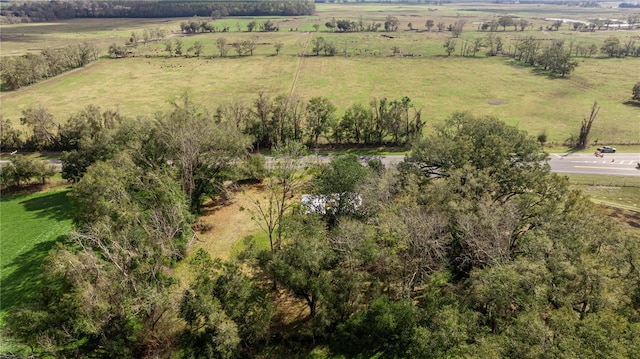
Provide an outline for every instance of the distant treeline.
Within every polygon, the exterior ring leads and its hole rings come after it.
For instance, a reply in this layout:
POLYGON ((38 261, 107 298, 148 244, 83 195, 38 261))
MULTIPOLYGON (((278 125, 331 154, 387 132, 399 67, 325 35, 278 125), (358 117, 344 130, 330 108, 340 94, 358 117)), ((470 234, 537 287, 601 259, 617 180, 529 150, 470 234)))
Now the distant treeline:
POLYGON ((86 42, 59 48, 46 48, 40 54, 28 53, 22 56, 8 56, 0 58, 0 79, 5 90, 16 90, 21 87, 36 83, 47 78, 53 77, 76 68, 82 67, 99 58, 98 49, 92 44, 86 42))
POLYGON ((494 0, 493 2, 497 4, 531 4, 554 5, 574 6, 590 8, 595 8, 600 7, 598 1, 592 0, 579 1, 571 0, 494 0))
POLYGON ((211 16, 218 18, 225 16, 287 16, 312 15, 316 9, 313 1, 299 0, 278 0, 256 1, 233 0, 217 1, 145 1, 137 0, 129 1, 121 0, 119 1, 39 1, 17 2, 5 3, 0 9, 0 14, 9 22, 22 22, 45 21, 76 18, 155 18, 174 17, 211 16))

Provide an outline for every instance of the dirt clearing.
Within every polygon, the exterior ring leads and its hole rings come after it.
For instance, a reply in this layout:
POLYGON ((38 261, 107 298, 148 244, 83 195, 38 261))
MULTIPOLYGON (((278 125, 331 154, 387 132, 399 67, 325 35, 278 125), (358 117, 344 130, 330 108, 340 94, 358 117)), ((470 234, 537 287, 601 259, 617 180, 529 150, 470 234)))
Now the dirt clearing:
POLYGON ((247 236, 254 235, 261 231, 257 223, 252 220, 250 210, 253 210, 253 201, 261 195, 262 189, 258 186, 253 186, 249 187, 243 187, 238 191, 230 192, 230 198, 214 202, 210 201, 206 203, 203 209, 199 220, 202 226, 207 229, 198 232, 198 238, 200 239, 193 244, 192 251, 202 248, 206 250, 213 258, 219 258, 225 260, 230 259, 234 248, 241 240, 247 236))

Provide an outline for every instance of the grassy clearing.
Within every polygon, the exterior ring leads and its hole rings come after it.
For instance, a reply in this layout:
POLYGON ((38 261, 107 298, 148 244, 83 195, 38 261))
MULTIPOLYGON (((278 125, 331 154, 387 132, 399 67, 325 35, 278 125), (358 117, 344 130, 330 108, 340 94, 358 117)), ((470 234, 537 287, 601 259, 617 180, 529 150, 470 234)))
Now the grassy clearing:
POLYGON ((242 191, 234 193, 233 198, 222 203, 216 203, 210 202, 206 204, 200 216, 200 221, 209 229, 198 234, 198 240, 192 248, 192 252, 203 247, 213 258, 230 259, 239 253, 242 239, 249 236, 254 236, 261 238, 262 232, 257 224, 252 220, 251 211, 255 199, 259 199, 262 195, 260 190, 256 188, 247 188, 242 191))
POLYGON ((69 189, 66 185, 49 190, 31 194, 3 194, 0 203, 0 236, 1 240, 0 263, 1 300, 0 327, 2 323, 2 317, 15 305, 22 302, 37 291, 39 284, 37 280, 44 259, 60 237, 68 233, 71 227, 71 219, 75 206, 68 196, 69 189))
POLYGON ((640 182, 637 177, 611 176, 583 175, 569 174, 568 177, 573 187, 580 190, 589 195, 594 202, 603 204, 612 207, 636 211, 640 211, 640 182))
POLYGON ((86 40, 96 42, 104 49, 112 42, 123 43, 133 30, 140 34, 147 28, 162 28, 183 41, 185 52, 196 40, 205 44, 201 58, 168 57, 161 42, 141 45, 134 51, 136 57, 116 60, 102 59, 82 69, 16 91, 1 94, 2 116, 18 127, 21 111, 30 106, 42 105, 48 108, 60 123, 89 104, 98 104, 104 109, 118 109, 127 116, 153 115, 157 111, 170 110, 170 100, 189 90, 194 101, 212 107, 234 100, 252 101, 260 91, 272 96, 293 93, 307 99, 316 96, 326 96, 338 106, 338 116, 352 103, 368 103, 373 97, 410 97, 429 126, 439 123, 455 111, 469 111, 479 115, 492 115, 525 129, 533 135, 546 131, 551 146, 561 144, 569 135, 577 133, 582 119, 587 116, 594 99, 601 104, 600 115, 592 130, 592 139, 605 144, 636 143, 640 137, 640 114, 637 107, 629 103, 632 88, 637 80, 638 59, 578 58, 579 66, 569 79, 552 79, 500 57, 488 58, 481 52, 475 58, 445 57, 442 43, 451 33, 424 30, 426 19, 449 24, 461 18, 468 22, 458 44, 487 34, 477 31, 478 24, 506 14, 524 17, 534 24, 525 31, 514 32, 512 28, 497 32, 508 44, 514 37, 563 38, 578 44, 600 43, 609 36, 618 36, 625 42, 638 32, 617 31, 575 32, 566 25, 559 31, 537 31, 551 24, 544 17, 554 17, 581 20, 592 18, 625 18, 636 10, 610 9, 593 9, 559 6, 472 4, 452 4, 436 6, 396 4, 318 4, 316 16, 285 18, 257 18, 258 23, 269 19, 281 27, 278 33, 246 32, 246 25, 253 18, 228 18, 216 21, 217 26, 228 26, 231 32, 184 36, 178 34, 180 22, 191 19, 79 19, 52 23, 2 25, 3 54, 12 54, 86 40), (334 18, 361 21, 366 25, 372 22, 383 22, 387 15, 397 16, 400 21, 399 31, 390 38, 381 33, 327 33, 324 24, 334 18), (252 38, 258 45, 253 57, 238 57, 232 49, 227 58, 219 58, 215 42, 221 36, 231 43, 252 38), (334 57, 314 56, 299 57, 301 53, 311 54, 311 41, 320 36, 336 44, 338 55, 334 57), (394 45, 414 57, 389 56, 394 45), (275 56, 275 42, 282 42, 284 47, 280 56, 275 56), (407 25, 410 21, 417 30, 409 31, 407 25), (319 33, 314 31, 312 24, 321 25, 319 33))
MULTIPOLYGON (((301 58, 294 55, 303 49, 307 37, 318 34, 287 33, 277 35, 285 41, 285 53, 272 57, 273 45, 260 45, 254 56, 238 58, 165 58, 159 49, 156 57, 97 61, 85 68, 13 92, 1 94, 3 116, 18 125, 21 111, 31 106, 41 105, 48 108, 60 123, 89 104, 98 104, 104 109, 118 109, 127 116, 150 115, 170 108, 169 100, 188 90, 196 102, 212 107, 234 100, 251 101, 260 91, 273 96, 292 92, 306 99, 316 96, 327 96, 338 108, 339 115, 349 105, 357 102, 366 104, 374 97, 410 97, 429 125, 440 122, 455 111, 470 111, 479 115, 493 115, 535 134, 546 131, 550 142, 560 143, 579 129, 581 120, 588 115, 592 101, 597 100, 601 105, 600 115, 592 130, 592 137, 602 143, 627 143, 640 139, 640 115, 636 107, 624 104, 636 79, 627 76, 636 70, 638 59, 584 59, 570 79, 552 79, 534 73, 531 69, 512 65, 504 58, 475 58, 426 56, 410 58, 381 56, 325 57, 312 56, 301 58), (294 86, 295 73, 300 65, 299 75, 294 86)), ((215 39, 212 35, 204 49, 213 55, 215 39)), ((356 35, 360 44, 369 36, 372 42, 380 40, 373 35, 356 35)), ((229 35, 230 41, 236 41, 242 37, 229 35)))

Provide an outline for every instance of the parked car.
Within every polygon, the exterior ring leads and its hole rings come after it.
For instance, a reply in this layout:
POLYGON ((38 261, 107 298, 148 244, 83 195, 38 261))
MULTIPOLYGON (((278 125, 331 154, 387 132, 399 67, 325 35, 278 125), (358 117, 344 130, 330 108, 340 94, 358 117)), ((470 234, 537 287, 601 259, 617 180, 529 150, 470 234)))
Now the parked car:
POLYGON ((616 149, 612 147, 608 146, 602 146, 604 147, 597 148, 597 152, 598 151, 602 153, 615 153, 616 151, 616 149))

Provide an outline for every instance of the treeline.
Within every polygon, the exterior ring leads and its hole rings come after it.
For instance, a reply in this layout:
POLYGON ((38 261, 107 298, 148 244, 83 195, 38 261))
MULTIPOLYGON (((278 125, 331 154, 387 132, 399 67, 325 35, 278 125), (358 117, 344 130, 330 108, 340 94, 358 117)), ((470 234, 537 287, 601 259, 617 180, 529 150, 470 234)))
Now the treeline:
MULTIPOLYGON (((367 105, 357 103, 350 105, 342 116, 336 115, 336 108, 326 97, 314 97, 307 101, 295 96, 291 97, 283 95, 270 97, 262 93, 251 103, 236 101, 223 104, 213 111, 215 121, 231 125, 249 138, 254 149, 266 149, 293 141, 302 142, 314 148, 322 143, 328 144, 405 145, 422 136, 422 130, 425 123, 421 115, 421 110, 416 108, 408 97, 397 99, 372 99, 367 105)), ((111 127, 124 121, 122 115, 113 111, 102 111, 94 106, 88 106, 85 110, 71 116, 65 123, 59 124, 45 107, 31 107, 24 110, 20 121, 28 131, 22 131, 14 128, 8 118, 2 122, 0 138, 2 151, 21 150, 43 150, 68 151, 77 149, 89 128, 94 132, 103 127, 111 127)))
MULTIPOLYGON (((521 64, 538 68, 551 74, 563 77, 573 72, 578 65, 574 57, 590 57, 600 53, 610 57, 640 57, 640 45, 633 36, 623 42, 617 37, 611 36, 604 41, 599 48, 597 44, 576 43, 572 40, 555 39, 549 40, 536 38, 532 36, 523 37, 515 36, 509 43, 505 43, 498 33, 490 32, 483 38, 476 38, 472 40, 456 38, 449 38, 444 41, 443 47, 448 56, 459 52, 461 56, 474 56, 483 50, 487 56, 503 55, 512 58, 521 64)), ((401 49, 392 49, 394 53, 399 53, 401 49)))
POLYGON ((48 48, 43 50, 38 54, 30 53, 20 56, 5 56, 0 59, 0 74, 3 86, 10 90, 15 90, 23 86, 29 85, 50 77, 52 77, 73 69, 85 66, 92 61, 97 60, 99 55, 96 45, 85 43, 70 45, 63 48, 48 48))
POLYGON ((234 126, 216 121, 216 116, 184 100, 171 111, 149 120, 123 122, 105 132, 116 136, 86 133, 113 149, 110 156, 91 165, 71 193, 78 203, 74 232, 51 252, 41 272, 42 289, 5 317, 6 335, 29 348, 19 354, 43 357, 177 357, 184 358, 289 357, 404 358, 480 357, 484 358, 633 357, 640 351, 640 237, 623 230, 579 192, 570 190, 566 178, 551 173, 537 140, 494 118, 480 118, 457 112, 432 134, 413 143, 411 154, 396 168, 385 168, 375 160, 364 166, 355 156, 336 157, 328 164, 309 169, 303 164, 304 147, 294 142, 278 146, 263 180, 265 191, 252 207, 247 209, 270 237, 269 247, 249 238, 238 259, 213 261, 205 251, 189 251, 197 233, 190 227, 199 206, 192 206, 194 195, 219 197, 221 184, 248 164, 241 161, 248 143, 234 126), (179 286, 174 269, 186 259, 192 279, 179 286), (322 203, 314 208, 298 201, 304 191, 322 203))
POLYGON ((284 0, 248 1, 241 0, 207 1, 66 1, 42 1, 12 2, 4 3, 0 9, 0 15, 4 17, 6 21, 15 22, 50 21, 54 20, 78 18, 153 18, 176 17, 191 17, 195 16, 220 18, 226 16, 288 16, 311 15, 315 12, 315 5, 312 1, 300 0, 284 0))
POLYGON ((578 62, 572 59, 571 55, 572 51, 565 46, 565 40, 554 40, 549 44, 542 46, 539 41, 532 37, 515 40, 515 50, 511 56, 516 60, 530 66, 537 67, 556 75, 564 76, 571 73, 578 66, 578 62))

